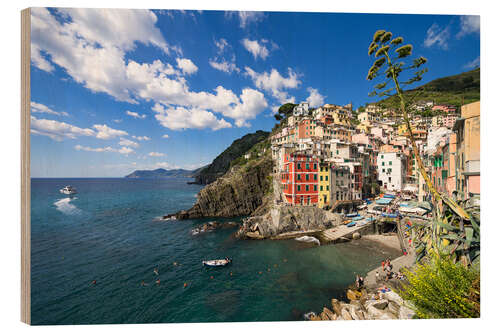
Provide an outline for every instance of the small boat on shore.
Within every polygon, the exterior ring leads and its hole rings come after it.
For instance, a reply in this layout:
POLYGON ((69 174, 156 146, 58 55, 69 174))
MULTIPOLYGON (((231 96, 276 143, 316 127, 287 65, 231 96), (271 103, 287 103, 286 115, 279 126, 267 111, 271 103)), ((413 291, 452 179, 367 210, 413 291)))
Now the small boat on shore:
POLYGON ((349 223, 348 222, 347 227, 354 227, 356 224, 357 223, 353 221, 349 223))
POLYGON ((202 261, 202 263, 203 265, 209 267, 223 267, 228 265, 232 263, 232 259, 226 258, 225 259, 221 259, 202 261))
POLYGON ((66 186, 59 190, 63 194, 70 195, 77 194, 76 188, 73 187, 69 185, 66 186))
POLYGON ((347 218, 351 218, 359 216, 359 215, 356 211, 355 213, 351 213, 347 214, 346 215, 347 218))

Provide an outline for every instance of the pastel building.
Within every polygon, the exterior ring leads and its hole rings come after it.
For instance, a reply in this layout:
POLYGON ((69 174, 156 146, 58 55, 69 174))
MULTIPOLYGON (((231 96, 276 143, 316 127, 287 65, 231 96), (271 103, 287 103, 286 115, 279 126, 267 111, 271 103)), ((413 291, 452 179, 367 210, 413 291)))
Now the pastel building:
POLYGON ((330 205, 330 168, 328 163, 321 163, 319 171, 319 181, 318 204, 318 208, 322 208, 326 207, 330 205))
POLYGON ((382 187, 387 190, 400 191, 403 189, 405 181, 406 175, 406 157, 403 152, 391 151, 386 152, 380 152, 377 157, 377 163, 378 179, 381 183, 382 187))

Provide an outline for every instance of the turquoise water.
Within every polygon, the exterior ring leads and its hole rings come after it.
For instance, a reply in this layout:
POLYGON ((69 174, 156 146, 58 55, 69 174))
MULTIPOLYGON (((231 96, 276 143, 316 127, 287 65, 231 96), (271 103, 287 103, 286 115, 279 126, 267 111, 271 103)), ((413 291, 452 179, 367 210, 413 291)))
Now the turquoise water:
MULTIPOLYGON (((262 241, 236 240, 233 235, 237 228, 223 229, 195 236, 190 235, 190 230, 197 225, 214 219, 167 222, 155 220, 158 216, 188 208, 196 201, 196 194, 202 186, 186 184, 186 179, 147 180, 143 179, 32 179, 31 210, 32 225, 31 284, 32 324, 51 324, 142 323, 165 322, 270 321, 301 320, 307 311, 320 311, 333 297, 342 298, 347 285, 353 282, 356 273, 364 273, 377 266, 383 258, 396 256, 397 252, 379 247, 367 241, 359 241, 329 246, 315 247, 292 240, 284 241, 262 241), (227 257, 233 258, 233 266, 217 269, 207 269, 202 266, 201 260, 227 257), (75 186, 79 193, 73 198, 60 194, 59 189, 66 185, 75 186)), ((239 222, 239 219, 225 219, 239 222)))

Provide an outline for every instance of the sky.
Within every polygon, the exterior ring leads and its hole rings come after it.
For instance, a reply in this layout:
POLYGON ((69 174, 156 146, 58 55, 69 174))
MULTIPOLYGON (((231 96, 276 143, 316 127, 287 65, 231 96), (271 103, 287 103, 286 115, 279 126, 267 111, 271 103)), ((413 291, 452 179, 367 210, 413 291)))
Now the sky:
POLYGON ((355 108, 378 99, 368 96, 374 84, 365 78, 373 60, 366 54, 374 32, 379 29, 389 30, 414 46, 413 55, 427 57, 429 70, 421 83, 473 69, 480 65, 479 16, 323 13, 250 12, 103 9, 33 8, 31 20, 31 177, 121 177, 137 169, 176 168, 194 169, 208 164, 237 138, 258 130, 271 130, 276 122, 273 115, 282 103, 308 101, 313 108, 327 103, 343 105, 352 102, 355 108))

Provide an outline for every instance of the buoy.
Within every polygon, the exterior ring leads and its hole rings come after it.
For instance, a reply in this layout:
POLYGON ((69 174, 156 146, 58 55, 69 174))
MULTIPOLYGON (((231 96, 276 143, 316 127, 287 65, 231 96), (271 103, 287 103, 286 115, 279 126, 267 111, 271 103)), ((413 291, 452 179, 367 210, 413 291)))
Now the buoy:
POLYGON ((177 262, 173 262, 173 265, 176 266, 177 264, 177 262))
POLYGON ((160 280, 159 278, 156 282, 156 284, 158 284, 159 286, 160 282, 160 280))
POLYGON ((214 277, 212 276, 210 276, 210 279, 214 279, 214 277))
POLYGON ((230 272, 230 276, 234 275, 232 274, 234 273, 230 272))
POLYGON ((93 280, 92 283, 92 285, 96 285, 97 281, 95 280, 93 280))
POLYGON ((185 288, 189 285, 187 283, 184 283, 184 288, 185 288))
POLYGON ((258 274, 262 274, 262 271, 259 271, 258 274))

